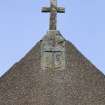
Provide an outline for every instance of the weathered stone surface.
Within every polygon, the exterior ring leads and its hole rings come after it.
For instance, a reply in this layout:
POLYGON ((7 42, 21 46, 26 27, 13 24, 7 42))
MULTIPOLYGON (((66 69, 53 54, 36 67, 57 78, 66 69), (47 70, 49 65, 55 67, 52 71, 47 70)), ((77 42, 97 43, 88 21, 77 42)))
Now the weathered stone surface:
POLYGON ((59 31, 54 31, 54 30, 52 31, 48 31, 47 33, 42 40, 41 47, 41 68, 44 69, 57 69, 55 70, 60 69, 65 69, 65 40, 61 35, 59 31))
POLYGON ((0 78, 0 105, 105 105, 105 76, 89 61, 69 42, 65 40, 65 69, 53 70, 49 68, 50 69, 42 69, 41 66, 42 54, 41 56, 42 51, 42 49, 41 51, 43 41, 40 41, 26 56, 12 67, 5 75, 0 78))
POLYGON ((50 12, 50 19, 49 30, 56 30, 57 28, 56 23, 57 25, 57 13, 64 13, 65 12, 65 8, 61 7, 57 7, 57 0, 50 0, 50 7, 44 7, 42 8, 42 12, 50 12))

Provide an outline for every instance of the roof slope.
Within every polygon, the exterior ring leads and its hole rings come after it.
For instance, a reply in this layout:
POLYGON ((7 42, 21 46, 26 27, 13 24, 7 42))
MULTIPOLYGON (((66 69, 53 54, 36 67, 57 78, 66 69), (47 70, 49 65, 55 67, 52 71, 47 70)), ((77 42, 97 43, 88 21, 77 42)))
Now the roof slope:
MULTIPOLYGON (((61 69, 58 69, 54 71, 47 69, 46 70, 41 68, 41 49, 43 38, 41 41, 37 43, 35 47, 33 47, 31 51, 21 60, 12 67, 5 75, 1 77, 0 82, 0 105, 105 105, 105 76, 88 60, 69 42, 65 40, 65 68, 61 69)), ((54 35, 56 33, 51 32, 46 34, 48 37, 50 33, 54 35)), ((59 34, 61 37, 60 33, 59 34)), ((63 64, 64 66, 64 61, 63 64)))

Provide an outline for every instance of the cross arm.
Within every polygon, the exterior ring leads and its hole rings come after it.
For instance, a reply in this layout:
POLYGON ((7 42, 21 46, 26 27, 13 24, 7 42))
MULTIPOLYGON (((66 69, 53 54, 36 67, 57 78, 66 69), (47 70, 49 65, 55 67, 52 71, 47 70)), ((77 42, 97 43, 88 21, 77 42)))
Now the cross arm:
POLYGON ((63 7, 58 7, 57 10, 58 13, 65 13, 65 8, 63 7))
POLYGON ((51 12, 51 8, 49 7, 43 7, 41 11, 44 12, 51 12))
MULTIPOLYGON (((59 7, 56 9, 58 13, 65 13, 65 8, 61 7, 59 7)), ((43 7, 41 11, 44 12, 51 12, 51 8, 49 7, 43 7)))

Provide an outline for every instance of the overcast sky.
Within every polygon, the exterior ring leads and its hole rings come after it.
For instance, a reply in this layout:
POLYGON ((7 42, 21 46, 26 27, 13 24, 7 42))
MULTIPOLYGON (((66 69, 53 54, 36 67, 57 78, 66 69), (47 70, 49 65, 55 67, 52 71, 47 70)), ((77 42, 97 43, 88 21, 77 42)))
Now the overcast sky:
MULTIPOLYGON (((40 12, 42 7, 45 6, 49 6, 49 0, 0 0, 0 76, 4 74, 10 67, 21 59, 36 43, 37 42, 45 35, 48 29, 49 21, 49 14, 40 12)), ((58 17, 58 28, 65 38, 74 44, 92 63, 104 73, 105 73, 105 0, 58 0, 58 4, 59 6, 63 6, 67 9, 65 14, 59 14, 58 17)))

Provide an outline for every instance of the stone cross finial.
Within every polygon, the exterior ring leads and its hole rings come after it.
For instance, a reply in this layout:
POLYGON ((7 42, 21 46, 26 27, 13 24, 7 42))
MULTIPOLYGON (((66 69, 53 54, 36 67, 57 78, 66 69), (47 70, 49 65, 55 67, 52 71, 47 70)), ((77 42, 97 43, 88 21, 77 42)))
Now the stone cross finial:
POLYGON ((50 6, 52 7, 44 7, 42 8, 42 12, 50 12, 50 21, 49 30, 56 30, 58 28, 56 27, 57 21, 57 13, 64 13, 65 12, 65 8, 61 7, 57 7, 57 0, 50 0, 50 6))

